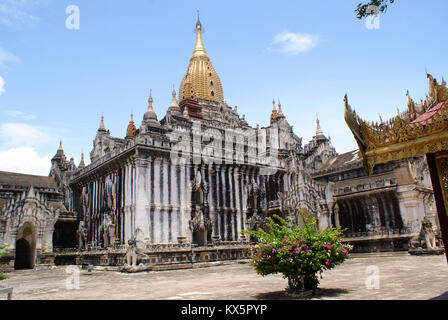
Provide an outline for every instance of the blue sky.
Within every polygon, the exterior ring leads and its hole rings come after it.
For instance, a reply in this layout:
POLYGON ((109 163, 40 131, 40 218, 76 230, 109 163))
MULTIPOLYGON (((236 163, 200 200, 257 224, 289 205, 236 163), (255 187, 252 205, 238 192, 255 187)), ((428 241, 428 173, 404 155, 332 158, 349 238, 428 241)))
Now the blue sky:
POLYGON ((355 142, 343 119, 343 97, 347 92, 350 103, 363 118, 376 121, 380 113, 385 120, 406 108, 406 89, 417 102, 426 95, 428 87, 425 68, 437 78, 448 77, 447 38, 448 23, 445 16, 448 8, 447 0, 434 1, 397 0, 380 19, 379 29, 368 29, 364 21, 356 19, 354 10, 360 1, 236 1, 60 0, 0 0, 0 169, 47 175, 50 167, 49 160, 62 140, 66 155, 79 161, 82 150, 88 156, 103 112, 107 128, 113 136, 124 137, 132 111, 138 127, 146 109, 150 88, 153 93, 155 111, 161 120, 170 104, 172 87, 178 88, 188 65, 195 41, 194 28, 198 9, 205 31, 203 38, 205 47, 221 79, 227 104, 238 107, 239 114, 245 114, 250 125, 268 125, 273 98, 281 100, 284 113, 297 134, 306 144, 315 133, 317 113, 324 133, 330 136, 339 154, 356 148, 355 142), (68 30, 65 23, 68 16, 65 9, 70 5, 78 5, 80 12, 80 30, 68 30))

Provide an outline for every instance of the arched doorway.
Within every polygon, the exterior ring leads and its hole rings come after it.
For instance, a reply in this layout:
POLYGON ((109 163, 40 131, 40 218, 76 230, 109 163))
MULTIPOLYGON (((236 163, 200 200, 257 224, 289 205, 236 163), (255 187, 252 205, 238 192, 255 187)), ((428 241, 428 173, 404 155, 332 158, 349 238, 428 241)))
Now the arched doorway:
POLYGON ((200 227, 198 231, 193 232, 193 243, 198 245, 199 246, 206 246, 207 244, 207 233, 205 228, 204 227, 200 227))
POLYGON ((20 227, 17 235, 17 239, 15 249, 15 270, 28 269, 33 269, 35 262, 36 238, 36 230, 32 222, 25 222, 22 227, 20 227))
POLYGON ((23 237, 16 242, 15 251, 15 260, 14 269, 16 270, 31 269, 33 268, 31 247, 27 240, 26 241, 23 237))

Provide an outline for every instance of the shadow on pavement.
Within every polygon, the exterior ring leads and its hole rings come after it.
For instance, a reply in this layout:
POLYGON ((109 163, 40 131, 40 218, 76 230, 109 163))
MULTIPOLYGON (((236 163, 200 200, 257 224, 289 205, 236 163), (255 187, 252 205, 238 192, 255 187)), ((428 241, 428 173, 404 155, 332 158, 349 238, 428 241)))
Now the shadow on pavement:
POLYGON ((429 299, 430 300, 448 300, 448 291, 444 293, 439 296, 429 299))
POLYGON ((319 289, 318 293, 308 297, 300 298, 295 297, 287 295, 285 291, 281 291, 262 293, 255 296, 257 300, 309 300, 315 298, 319 299, 322 298, 330 298, 339 299, 339 297, 350 292, 346 289, 332 288, 322 288, 324 289, 319 289))

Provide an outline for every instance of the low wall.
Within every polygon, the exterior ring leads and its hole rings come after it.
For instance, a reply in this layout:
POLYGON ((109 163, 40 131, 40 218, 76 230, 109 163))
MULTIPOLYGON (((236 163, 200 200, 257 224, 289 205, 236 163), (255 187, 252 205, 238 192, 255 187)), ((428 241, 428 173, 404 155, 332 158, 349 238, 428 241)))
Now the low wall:
MULTIPOLYGON (((248 245, 226 245, 202 247, 193 247, 189 245, 183 246, 154 246, 140 251, 144 254, 142 262, 153 270, 162 270, 187 268, 191 268, 195 264, 203 264, 224 261, 250 259, 251 247, 248 245)), ((124 266, 126 263, 126 249, 110 249, 108 250, 96 250, 81 252, 75 251, 56 253, 54 261, 55 265, 76 265, 91 264, 95 266, 124 266)))
POLYGON ((404 251, 408 251, 409 247, 410 239, 414 236, 410 234, 406 234, 404 235, 382 236, 372 236, 348 238, 344 241, 354 246, 353 247, 353 253, 385 252, 404 251))

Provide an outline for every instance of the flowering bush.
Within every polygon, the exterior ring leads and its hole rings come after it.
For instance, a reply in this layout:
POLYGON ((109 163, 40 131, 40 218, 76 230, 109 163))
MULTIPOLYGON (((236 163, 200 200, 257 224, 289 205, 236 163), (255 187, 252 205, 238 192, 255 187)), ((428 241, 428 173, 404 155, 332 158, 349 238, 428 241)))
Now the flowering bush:
MULTIPOLYGON (((0 245, 0 259, 6 252, 7 245, 0 245)), ((7 279, 7 278, 4 274, 0 272, 0 281, 3 280, 7 279)), ((1 265, 0 265, 1 268, 3 266, 1 265)))
POLYGON ((271 274, 282 273, 284 277, 288 279, 288 290, 294 292, 317 288, 319 283, 318 274, 325 270, 331 269, 340 264, 347 258, 352 246, 343 243, 341 239, 342 232, 340 228, 330 227, 323 231, 319 230, 316 220, 309 215, 298 210, 303 222, 303 228, 276 215, 271 218, 267 218, 267 232, 263 230, 251 231, 243 231, 259 241, 253 246, 252 263, 257 273, 263 276, 271 274))

